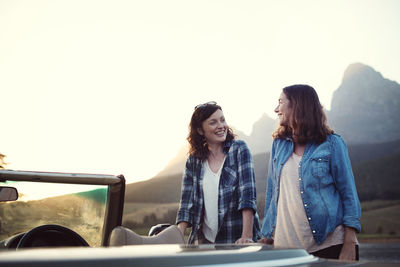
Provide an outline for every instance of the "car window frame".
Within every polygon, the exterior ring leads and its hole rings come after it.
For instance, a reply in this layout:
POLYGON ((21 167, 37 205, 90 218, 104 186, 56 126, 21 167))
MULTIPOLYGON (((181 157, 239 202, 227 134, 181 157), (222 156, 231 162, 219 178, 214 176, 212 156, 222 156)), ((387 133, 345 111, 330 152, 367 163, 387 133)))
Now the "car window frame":
POLYGON ((108 186, 107 195, 107 200, 103 226, 101 246, 109 246, 109 240, 111 232, 114 228, 122 224, 122 220, 125 194, 125 185, 126 181, 123 175, 87 174, 83 173, 44 172, 29 171, 0 170, 0 182, 13 181, 36 182, 64 183, 75 184, 98 185, 104 185, 108 186))

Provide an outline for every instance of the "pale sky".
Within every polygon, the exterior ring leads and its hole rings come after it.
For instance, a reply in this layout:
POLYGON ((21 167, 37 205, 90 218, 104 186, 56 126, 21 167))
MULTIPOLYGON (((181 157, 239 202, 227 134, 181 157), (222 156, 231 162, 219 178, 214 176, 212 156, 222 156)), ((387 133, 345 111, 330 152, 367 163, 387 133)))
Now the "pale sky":
POLYGON ((131 182, 150 178, 164 168, 186 141, 188 123, 195 105, 212 100, 217 101, 222 107, 229 124, 247 134, 251 133, 252 124, 265 113, 274 118, 273 110, 282 87, 296 83, 308 83, 316 89, 325 108, 329 109, 333 91, 339 87, 343 73, 349 64, 359 62, 369 65, 387 78, 400 82, 400 1, 379 0, 307 1, 300 0, 258 1, 189 1, 148 0, 144 1, 92 0, 36 1, 0 0, 0 104, 2 111, 2 128, 0 134, 0 153, 6 154, 10 169, 123 174, 131 182))

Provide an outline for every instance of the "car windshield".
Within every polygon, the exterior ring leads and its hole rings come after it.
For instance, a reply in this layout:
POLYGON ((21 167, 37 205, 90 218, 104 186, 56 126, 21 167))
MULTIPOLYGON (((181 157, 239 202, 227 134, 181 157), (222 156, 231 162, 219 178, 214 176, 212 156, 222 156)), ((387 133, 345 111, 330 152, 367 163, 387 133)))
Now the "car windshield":
POLYGON ((107 199, 107 193, 108 187, 99 185, 76 185, 57 183, 14 182, 9 181, 0 183, 0 186, 11 186, 17 188, 18 192, 18 201, 0 202, 0 240, 4 240, 19 233, 28 231, 35 227, 45 224, 55 224, 64 226, 73 230, 79 234, 93 247, 97 247, 101 246, 103 226, 104 222, 107 199))

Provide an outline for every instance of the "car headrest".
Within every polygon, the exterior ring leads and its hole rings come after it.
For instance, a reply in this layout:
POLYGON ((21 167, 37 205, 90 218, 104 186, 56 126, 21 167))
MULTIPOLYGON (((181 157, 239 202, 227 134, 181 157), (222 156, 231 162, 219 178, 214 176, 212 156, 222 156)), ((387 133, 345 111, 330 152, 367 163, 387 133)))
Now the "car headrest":
POLYGON ((142 236, 129 229, 122 226, 119 226, 113 229, 111 233, 109 244, 111 246, 137 245, 144 244, 185 244, 185 240, 183 234, 176 225, 172 225, 158 234, 153 236, 142 236))

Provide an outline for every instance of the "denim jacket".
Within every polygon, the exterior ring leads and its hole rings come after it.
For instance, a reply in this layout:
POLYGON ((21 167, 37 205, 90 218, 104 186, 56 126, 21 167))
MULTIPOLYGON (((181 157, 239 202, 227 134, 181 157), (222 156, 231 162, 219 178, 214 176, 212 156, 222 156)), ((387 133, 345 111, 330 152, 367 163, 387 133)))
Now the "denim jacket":
MULTIPOLYGON (((317 244, 322 244, 328 234, 333 232, 337 226, 342 224, 355 229, 359 233, 361 229, 360 221, 361 213, 360 204, 355 185, 354 178, 346 144, 340 136, 335 134, 328 135, 326 142, 319 144, 311 143, 307 143, 303 156, 299 165, 299 177, 300 193, 305 211, 314 239, 317 244)), ((277 209, 277 203, 279 195, 280 176, 282 168, 293 152, 294 145, 292 139, 287 138, 285 139, 275 139, 272 146, 267 182, 266 201, 262 230, 263 237, 271 238, 276 225, 277 209)))
MULTIPOLYGON (((218 232, 216 238, 215 243, 233 243, 241 237, 243 224, 242 215, 242 209, 250 209, 254 210, 253 239, 255 241, 261 237, 260 230, 259 220, 257 212, 256 193, 254 170, 252 157, 248 148, 244 141, 234 140, 225 144, 223 148, 226 157, 221 174, 218 195, 218 232)), ((188 242, 190 245, 194 242, 196 235, 201 234, 202 228, 204 207, 203 192, 203 177, 204 173, 202 160, 189 155, 187 160, 182 183, 182 191, 180 205, 177 216, 176 224, 182 221, 188 222, 192 229, 188 242)))

